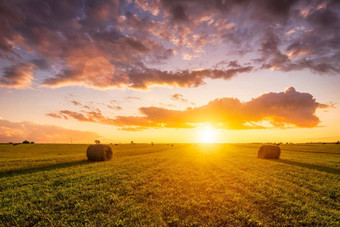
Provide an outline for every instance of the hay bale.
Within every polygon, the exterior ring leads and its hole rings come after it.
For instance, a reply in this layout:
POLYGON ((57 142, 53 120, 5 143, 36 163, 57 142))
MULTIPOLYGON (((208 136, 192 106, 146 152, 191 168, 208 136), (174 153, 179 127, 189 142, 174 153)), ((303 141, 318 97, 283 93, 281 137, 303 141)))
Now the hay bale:
POLYGON ((265 145, 261 146, 258 152, 258 158, 267 159, 279 159, 280 155, 281 152, 280 147, 271 145, 265 145))
POLYGON ((107 145, 97 144, 95 145, 90 145, 87 149, 87 156, 88 160, 93 161, 107 161, 111 159, 113 155, 113 153, 111 147, 107 145))

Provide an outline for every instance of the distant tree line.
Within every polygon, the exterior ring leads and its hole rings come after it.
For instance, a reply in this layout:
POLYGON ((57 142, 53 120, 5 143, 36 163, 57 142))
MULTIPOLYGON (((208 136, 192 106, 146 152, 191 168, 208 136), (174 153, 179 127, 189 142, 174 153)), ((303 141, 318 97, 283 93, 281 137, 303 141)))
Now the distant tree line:
MULTIPOLYGON (((33 144, 36 142, 32 141, 25 140, 21 143, 24 144, 33 144)), ((19 143, 8 142, 10 143, 8 144, 12 144, 14 146, 21 144, 19 143)))

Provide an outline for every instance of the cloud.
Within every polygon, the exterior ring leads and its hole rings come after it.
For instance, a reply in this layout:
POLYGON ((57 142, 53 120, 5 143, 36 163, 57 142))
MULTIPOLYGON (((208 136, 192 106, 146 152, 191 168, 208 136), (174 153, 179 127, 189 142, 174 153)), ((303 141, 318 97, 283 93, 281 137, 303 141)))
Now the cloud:
POLYGON ((175 101, 176 101, 188 104, 188 103, 194 105, 196 104, 192 102, 190 102, 181 94, 176 93, 176 94, 171 95, 171 99, 175 101))
POLYGON ((19 89, 28 88, 32 84, 33 76, 33 70, 35 67, 33 64, 21 63, 20 64, 8 67, 7 67, 3 70, 3 74, 0 78, 0 87, 21 88, 19 89))
POLYGON ((187 102, 188 100, 184 98, 185 97, 181 94, 173 94, 172 96, 171 94, 171 99, 176 100, 174 101, 187 102))
POLYGON ((124 109, 120 106, 116 105, 105 105, 110 109, 116 111, 124 109))
POLYGON ((134 132, 138 131, 142 131, 148 129, 147 127, 121 127, 123 128, 118 128, 119 130, 126 131, 134 132))
MULTIPOLYGON (((98 64, 94 64, 90 71, 86 69, 86 64, 84 64, 82 73, 79 71, 67 70, 53 78, 46 79, 43 84, 45 86, 57 87, 73 84, 83 84, 87 86, 100 88, 121 87, 127 86, 126 87, 145 90, 152 86, 164 86, 187 87, 195 87, 204 84, 204 79, 208 78, 213 79, 222 79, 226 80, 241 73, 251 72, 252 68, 251 66, 241 67, 243 66, 229 68, 225 70, 211 69, 204 69, 199 71, 195 70, 163 71, 161 70, 148 68, 141 64, 136 67, 131 68, 131 67, 124 72, 117 73, 117 75, 113 74, 113 69, 105 70, 106 66, 98 64)), ((107 67, 111 67, 108 64, 107 67)))
POLYGON ((143 126, 152 125, 155 127, 177 127, 182 128, 189 127, 193 124, 208 122, 218 127, 230 129, 243 129, 262 128, 261 121, 269 121, 275 127, 286 127, 286 125, 293 125, 297 127, 316 127, 320 121, 315 114, 316 108, 327 108, 327 105, 317 103, 310 94, 296 92, 294 88, 288 88, 285 92, 275 93, 268 93, 260 96, 248 102, 242 103, 238 99, 228 98, 217 99, 204 106, 193 108, 189 108, 184 111, 178 111, 154 107, 146 107, 140 108, 140 112, 145 116, 141 117, 116 117, 115 122, 122 125, 134 125, 143 126))
POLYGON ((82 104, 78 101, 72 100, 70 101, 73 105, 78 106, 82 106, 82 104))
POLYGON ((46 114, 46 115, 51 117, 60 119, 62 118, 67 120, 71 118, 72 119, 83 122, 88 122, 99 123, 104 124, 113 125, 114 123, 113 119, 107 118, 103 116, 101 110, 99 110, 98 108, 94 111, 95 110, 86 111, 82 111, 82 113, 81 113, 74 111, 66 110, 62 110, 57 113, 50 113, 46 114))
POLYGON ((36 142, 41 143, 55 143, 53 142, 62 143, 69 142, 71 137, 73 142, 78 143, 88 143, 89 139, 91 141, 100 137, 99 135, 93 132, 74 130, 63 128, 58 126, 50 125, 43 125, 25 121, 23 122, 13 122, 5 120, 0 120, 0 142, 6 143, 9 142, 22 142, 23 140, 27 140, 36 142))
POLYGON ((2 25, 0 28, 0 57, 7 59, 13 60, 13 56, 18 58, 18 54, 14 51, 14 47, 13 42, 20 42, 20 35, 15 32, 13 27, 10 25, 16 25, 20 24, 22 19, 21 18, 18 11, 6 1, 0 1, 1 14, 0 18, 0 22, 2 25))
MULTIPOLYGON (((107 104, 103 103, 90 101, 85 104, 83 102, 75 100, 72 97, 74 96, 70 96, 71 98, 70 100, 67 96, 66 101, 69 103, 83 111, 99 111, 98 106, 104 106, 108 108, 108 109, 115 110, 121 110, 122 108, 114 103, 115 100, 111 100, 110 103, 112 104, 107 104)), ((56 116, 51 116, 54 117, 56 116)), ((58 118, 57 116, 56 118, 58 118)))
POLYGON ((87 57, 83 58, 79 57, 79 58, 70 60, 71 65, 72 65, 70 69, 66 69, 58 74, 52 78, 45 79, 43 83, 44 86, 55 87, 61 87, 67 85, 85 85, 90 87, 105 88, 115 86, 119 87, 123 84, 124 78, 117 79, 115 82, 113 79, 115 69, 113 65, 104 57, 87 58, 87 57))
MULTIPOLYGON (((247 102, 242 102, 235 98, 224 98, 216 99, 203 106, 192 108, 188 108, 185 110, 174 110, 156 107, 144 107, 138 108, 142 116, 118 116, 114 118, 110 118, 103 116, 99 110, 96 112, 90 111, 85 113, 85 115, 75 112, 65 110, 58 113, 58 116, 70 117, 79 121, 85 121, 112 125, 122 127, 119 129, 132 131, 150 128, 194 128, 196 124, 205 123, 209 123, 213 125, 217 128, 221 128, 233 130, 246 129, 260 129, 267 128, 264 122, 270 123, 270 127, 285 128, 294 126, 295 127, 309 128, 316 127, 320 122, 319 118, 314 114, 317 109, 324 109, 331 108, 332 106, 316 102, 311 94, 298 92, 293 87, 289 87, 283 92, 276 93, 272 92, 264 94, 247 102)), ((176 98, 183 96, 174 94, 176 98)))
MULTIPOLYGON (((45 114, 50 117, 57 118, 61 119, 63 117, 61 115, 54 113, 47 113, 49 114, 45 114)), ((64 118, 67 119, 69 118, 64 118)))
POLYGON ((148 1, 142 0, 136 0, 135 3, 137 6, 145 11, 147 11, 151 13, 152 15, 157 16, 159 13, 159 5, 160 1, 158 0, 152 0, 148 1))
POLYGON ((123 99, 128 100, 140 100, 140 98, 135 96, 127 96, 123 99))
POLYGON ((299 39, 289 45, 286 49, 286 53, 283 53, 280 49, 280 40, 277 35, 271 32, 267 32, 264 36, 260 51, 261 50, 262 58, 256 60, 257 63, 261 63, 263 68, 282 71, 287 71, 308 69, 319 74, 338 74, 340 67, 338 60, 340 53, 333 53, 332 48, 334 48, 334 42, 340 41, 335 36, 330 39, 332 40, 325 40, 324 36, 323 38, 318 37, 318 33, 323 31, 317 29, 303 34, 303 40, 299 39), (322 48, 319 48, 321 44, 322 48))
POLYGON ((174 72, 170 71, 163 71, 155 69, 142 68, 134 68, 129 71, 129 75, 130 81, 129 87, 137 89, 147 89, 148 87, 157 85, 160 86, 166 86, 189 87, 196 87, 205 84, 204 79, 222 79, 227 80, 232 78, 240 73, 250 72, 253 68, 250 66, 243 67, 239 67, 233 67, 225 70, 217 69, 186 70, 178 71, 174 72))
POLYGON ((229 79, 239 74, 259 69, 267 69, 287 71, 308 69, 317 74, 338 74, 340 70, 340 40, 338 32, 340 27, 340 1, 332 0, 327 1, 281 0, 270 1, 266 0, 251 1, 221 0, 212 1, 206 0, 193 1, 189 0, 121 1, 112 0, 94 1, 75 0, 66 2, 58 1, 29 0, 23 1, 15 0, 11 1, 0 0, 1 13, 0 20, 0 58, 14 66, 8 67, 1 79, 1 86, 23 88, 31 86, 34 75, 41 85, 46 87, 83 86, 99 89, 126 87, 133 89, 147 89, 154 86, 164 86, 193 87, 202 85, 206 79, 229 79), (174 57, 187 59, 186 62, 198 64, 209 51, 216 48, 225 53, 226 59, 217 59, 212 65, 222 60, 229 61, 242 58, 238 67, 230 66, 223 69, 208 67, 200 72, 181 66, 177 69, 172 67, 169 71, 162 70, 162 64, 166 64, 174 57))

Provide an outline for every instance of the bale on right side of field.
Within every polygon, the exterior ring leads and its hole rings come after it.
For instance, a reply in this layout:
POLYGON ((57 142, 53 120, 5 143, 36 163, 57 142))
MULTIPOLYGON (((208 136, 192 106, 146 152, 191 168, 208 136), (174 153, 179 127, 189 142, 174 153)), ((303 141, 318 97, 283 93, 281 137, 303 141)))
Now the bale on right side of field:
POLYGON ((280 155, 281 152, 280 147, 271 145, 265 145, 261 146, 258 152, 258 158, 267 159, 279 159, 280 155))
POLYGON ((87 156, 88 160, 93 161, 107 161, 111 159, 113 155, 113 153, 111 147, 107 145, 97 144, 95 145, 90 145, 87 149, 87 156))

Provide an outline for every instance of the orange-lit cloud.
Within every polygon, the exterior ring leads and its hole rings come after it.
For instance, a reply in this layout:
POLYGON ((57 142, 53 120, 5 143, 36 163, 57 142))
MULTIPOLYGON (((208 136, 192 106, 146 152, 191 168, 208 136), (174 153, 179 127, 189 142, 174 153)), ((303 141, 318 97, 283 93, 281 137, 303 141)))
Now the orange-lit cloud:
MULTIPOLYGON (((58 114, 54 113, 50 113, 46 114, 47 116, 55 118, 59 118, 59 119, 64 118, 62 116, 58 114)), ((64 119, 69 119, 66 117, 65 116, 64 119)))
POLYGON ((33 69, 36 67, 32 64, 27 63, 23 63, 9 67, 5 67, 2 77, 0 77, 0 87, 20 88, 21 89, 25 88, 29 88, 32 83, 32 81, 34 78, 33 73, 33 69))
POLYGON ((327 1, 323 1, 325 2, 319 4, 316 9, 318 10, 326 8, 327 4, 327 1))
POLYGON ((184 98, 185 97, 181 94, 173 94, 172 96, 171 94, 171 99, 175 100, 176 101, 184 102, 188 102, 188 100, 184 98))
POLYGON ((245 67, 232 68, 224 70, 216 69, 204 69, 199 71, 195 70, 190 71, 188 70, 173 72, 150 69, 145 68, 143 71, 139 70, 131 70, 129 73, 130 83, 129 87, 139 89, 146 89, 150 86, 158 85, 159 86, 164 86, 191 87, 196 87, 205 83, 204 80, 208 78, 213 79, 223 79, 227 80, 241 73, 249 72, 253 69, 250 65, 245 67))
POLYGON ((275 93, 273 92, 264 94, 247 102, 242 102, 235 98, 226 98, 216 99, 203 106, 192 108, 188 108, 185 110, 174 110, 156 107, 141 107, 139 110, 142 116, 118 116, 114 118, 110 118, 103 116, 100 110, 86 112, 85 115, 80 113, 65 110, 58 113, 57 118, 62 117, 70 117, 79 121, 85 121, 118 126, 129 131, 150 128, 194 128, 195 124, 204 123, 210 123, 216 127, 228 129, 254 129, 267 128, 262 124, 264 120, 274 127, 284 128, 292 126, 310 128, 315 127, 319 124, 320 120, 315 114, 316 109, 321 108, 330 108, 331 106, 316 102, 311 94, 298 92, 291 86, 283 92, 275 93))
POLYGON ((99 135, 93 132, 74 130, 64 128, 52 125, 44 125, 38 124, 31 122, 13 122, 5 120, 0 120, 0 142, 6 143, 11 142, 21 142, 27 140, 37 142, 52 143, 57 142, 61 143, 70 142, 70 137, 74 143, 88 143, 88 141, 92 141, 100 137, 99 135))
POLYGON ((319 74, 338 74, 340 70, 340 56, 338 44, 340 40, 338 33, 340 21, 339 12, 339 2, 334 0, 326 1, 319 0, 311 1, 295 0, 221 1, 193 0, 171 1, 167 0, 147 1, 113 1, 109 0, 95 1, 45 1, 41 0, 13 1, 1 1, 0 32, 0 58, 13 66, 8 68, 0 78, 0 84, 5 87, 22 88, 30 87, 34 75, 40 84, 47 87, 84 86, 101 89, 116 87, 126 87, 136 89, 145 89, 155 86, 193 87, 202 85, 206 79, 228 79, 239 74, 258 69, 271 69, 286 71, 307 69, 319 74), (238 62, 243 66, 218 69, 208 66, 205 70, 198 72, 193 71, 185 64, 173 67, 169 64, 167 70, 162 70, 162 65, 176 57, 183 57, 189 63, 197 61, 196 67, 205 60, 201 58, 212 49, 218 49, 225 54, 225 59, 218 59, 210 65, 222 60, 232 61, 243 56, 248 56, 238 62), (295 57, 291 57, 284 53, 292 53, 295 57), (24 70, 21 62, 27 62, 24 70), (307 30, 297 29, 303 25, 307 30), (26 65, 35 66, 34 71, 26 65))
POLYGON ((287 32, 285 33, 288 35, 290 35, 296 32, 294 29, 292 29, 287 32))
POLYGON ((149 11, 152 15, 157 16, 160 10, 160 5, 159 7, 160 0, 147 0, 149 1, 141 0, 136 0, 135 3, 141 8, 145 11, 149 11))
POLYGON ((296 50, 289 53, 288 56, 289 59, 299 56, 303 56, 308 54, 311 52, 308 50, 298 49, 300 50, 296 50))
POLYGON ((44 83, 45 86, 62 86, 66 84, 82 84, 95 87, 103 88, 127 86, 128 87, 138 89, 146 89, 152 86, 166 86, 189 87, 195 87, 204 84, 204 79, 210 78, 211 79, 229 79, 240 73, 250 72, 253 68, 251 66, 241 67, 243 66, 235 67, 231 67, 225 70, 213 69, 206 69, 198 71, 194 70, 193 71, 185 70, 172 72, 146 68, 146 67, 131 68, 127 73, 114 74, 113 70, 109 69, 108 75, 106 73, 105 66, 96 65, 96 67, 87 72, 84 67, 82 72, 74 71, 67 71, 54 78, 47 79, 44 83))

